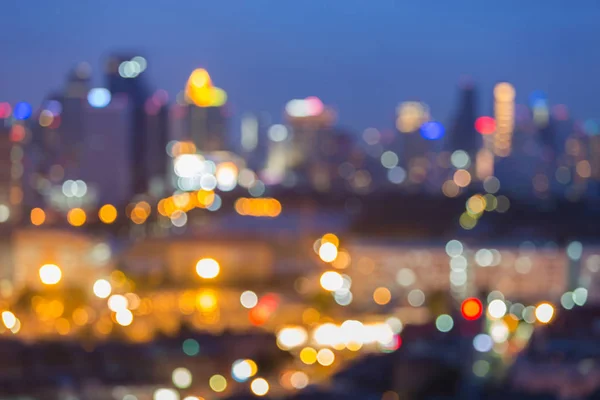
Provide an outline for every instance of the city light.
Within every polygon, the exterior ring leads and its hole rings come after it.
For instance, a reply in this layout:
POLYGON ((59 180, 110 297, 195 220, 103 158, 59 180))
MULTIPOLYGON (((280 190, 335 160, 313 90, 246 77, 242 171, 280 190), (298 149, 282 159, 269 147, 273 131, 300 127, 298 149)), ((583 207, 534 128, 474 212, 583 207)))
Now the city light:
POLYGON ((391 293, 389 289, 384 287, 380 287, 376 289, 375 290, 373 294, 373 300, 379 305, 384 305, 389 303, 391 299, 391 293))
POLYGON ((12 329, 16 326, 17 322, 17 318, 16 317, 12 312, 8 311, 3 311, 2 314, 2 321, 6 328, 10 330, 11 329, 12 329))
POLYGON ((489 135, 494 133, 496 128, 496 124, 494 118, 486 116, 482 116, 484 117, 479 117, 475 122, 475 128, 480 134, 485 135, 489 135))
POLYGON ((93 291, 96 296, 97 297, 102 299, 106 298, 110 295, 112 291, 112 287, 109 281, 108 281, 104 279, 99 279, 94 283, 93 287, 93 291))
POLYGON ((328 291, 335 291, 341 289, 343 285, 344 281, 341 275, 334 271, 328 271, 323 273, 320 279, 320 283, 323 288, 328 291))
POLYGON ((128 310, 127 309, 129 305, 129 302, 125 296, 118 294, 116 294, 109 297, 107 302, 108 308, 112 311, 117 313, 120 311, 128 310))
POLYGON ((498 319, 503 318, 507 311, 507 307, 504 301, 499 299, 496 299, 491 301, 488 305, 488 312, 489 316, 495 319, 498 319))
POLYGON ((335 360, 335 356, 333 352, 329 349, 322 349, 318 351, 317 356, 317 362, 322 365, 325 366, 330 366, 335 360))
POLYGON ((36 226, 40 226, 44 223, 46 219, 46 215, 44 211, 40 208, 35 208, 31 210, 30 215, 31 223, 36 226))
POLYGON ((308 386, 309 382, 309 379, 305 372, 300 371, 296 371, 291 375, 290 380, 291 385, 296 389, 302 389, 308 386))
POLYGON ((549 323, 552 319, 554 315, 554 307, 549 303, 540 303, 535 309, 535 317, 537 321, 543 324, 545 324, 549 323))
POLYGON ((61 280, 62 276, 62 271, 57 265, 53 264, 44 264, 39 270, 39 276, 42 283, 46 285, 55 285, 61 280))
POLYGON ((244 308, 250 309, 254 308, 258 303, 258 297, 254 292, 250 291, 245 291, 241 294, 240 298, 240 302, 241 304, 244 308))
POLYGON ((429 118, 429 109, 425 104, 417 102, 404 102, 397 107, 397 115, 396 126, 399 131, 403 133, 411 133, 417 131, 429 118))
POLYGON ((20 120, 25 120, 29 118, 32 114, 33 110, 32 111, 32 107, 29 103, 25 102, 20 102, 16 104, 15 105, 13 109, 13 115, 15 119, 20 120))
POLYGON ((186 368, 180 367, 173 370, 172 375, 172 381, 175 387, 182 389, 186 389, 190 387, 192 383, 192 375, 190 371, 186 368))
POLYGON ((162 388, 155 390, 153 397, 153 400, 179 400, 180 398, 178 392, 172 389, 162 388))
POLYGON ((117 216, 117 211, 115 207, 113 205, 109 204, 104 204, 99 210, 98 214, 99 218, 102 222, 106 224, 110 224, 112 223, 116 220, 117 216))
POLYGON ((258 371, 257 365, 254 361, 249 359, 243 360, 236 360, 232 365, 231 373, 234 380, 238 382, 243 382, 255 375, 258 371))
POLYGON ((209 74, 205 69, 200 68, 194 70, 188 79, 185 91, 187 98, 192 103, 199 107, 218 107, 222 106, 226 103, 227 97, 225 91, 212 85, 212 81, 209 74))
POLYGON ((204 279, 211 279, 215 278, 219 275, 220 271, 220 267, 219 263, 215 260, 211 258, 203 258, 197 262, 196 267, 196 271, 199 276, 204 279))
POLYGON ((74 226, 75 227, 79 227, 85 224, 87 218, 84 210, 80 208, 72 208, 67 214, 67 219, 70 225, 74 226))
POLYGON ((115 319, 119 325, 124 326, 129 326, 133 321, 133 315, 131 311, 127 309, 120 309, 116 312, 115 317, 115 319))
POLYGON ((284 350, 288 350, 302 345, 307 342, 308 337, 307 333, 305 329, 301 327, 287 327, 280 330, 277 334, 277 344, 280 348, 284 350))
POLYGON ((217 374, 212 376, 209 380, 209 385, 211 389, 215 392, 219 393, 225 391, 227 387, 227 382, 226 378, 221 375, 217 374))
POLYGON ((269 390, 269 385, 267 381, 265 379, 261 378, 255 378, 251 383, 251 389, 254 394, 258 396, 263 396, 267 394, 269 390))
POLYGON ((453 329, 454 323, 453 318, 449 315, 445 314, 442 314, 436 318, 435 324, 437 329, 441 332, 448 332, 453 329))
POLYGON ((319 249, 319 256, 323 262, 333 262, 336 258, 338 254, 338 250, 335 244, 330 242, 324 242, 326 243, 322 243, 319 249))
POLYGON ((466 320, 476 320, 480 318, 483 312, 483 306, 480 300, 472 297, 473 298, 468 298, 463 301, 461 305, 461 312, 463 316, 466 320))
POLYGON ((444 136, 445 132, 445 128, 441 123, 434 121, 429 121, 431 122, 426 122, 420 126, 420 132, 422 137, 428 140, 436 140, 440 139, 444 136))
POLYGON ((291 117, 297 118, 314 117, 320 115, 324 110, 324 106, 321 100, 316 97, 308 97, 305 99, 300 99, 292 100, 288 102, 285 108, 287 114, 291 117))
POLYGON ((317 352, 314 348, 310 347, 306 347, 301 350, 300 354, 300 358, 301 360, 304 364, 311 365, 317 362, 317 352))
POLYGON ((105 88, 94 88, 89 91, 87 98, 89 105, 95 108, 103 108, 109 105, 111 101, 111 94, 109 90, 105 88))

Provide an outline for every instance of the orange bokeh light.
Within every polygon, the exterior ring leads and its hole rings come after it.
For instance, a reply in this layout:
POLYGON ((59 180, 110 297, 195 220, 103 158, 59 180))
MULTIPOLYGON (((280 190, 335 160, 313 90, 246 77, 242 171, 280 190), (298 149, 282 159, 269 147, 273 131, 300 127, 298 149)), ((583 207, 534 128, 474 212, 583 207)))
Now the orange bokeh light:
POLYGON ((476 298, 472 297, 473 298, 468 298, 463 301, 461 307, 461 312, 464 318, 468 320, 476 320, 482 316, 483 310, 483 306, 480 300, 476 298))

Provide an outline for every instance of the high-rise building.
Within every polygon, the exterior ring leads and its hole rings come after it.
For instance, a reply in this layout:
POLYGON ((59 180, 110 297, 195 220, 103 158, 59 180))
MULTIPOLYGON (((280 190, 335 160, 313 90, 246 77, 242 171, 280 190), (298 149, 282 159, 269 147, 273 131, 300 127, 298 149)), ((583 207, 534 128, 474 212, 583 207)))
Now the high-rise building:
POLYGON ((474 86, 471 81, 464 81, 460 87, 460 94, 459 107, 452 128, 448 137, 449 151, 461 150, 466 151, 472 159, 480 146, 480 137, 475 128, 475 122, 477 117, 476 108, 476 94, 474 86))
POLYGON ((305 99, 293 100, 287 103, 285 111, 292 131, 287 162, 287 167, 294 171, 295 179, 301 185, 308 185, 317 189, 329 187, 324 183, 324 175, 328 146, 332 139, 333 132, 331 128, 336 118, 335 113, 330 108, 326 107, 318 97, 309 97, 305 99))
POLYGON ((247 114, 242 118, 241 127, 241 150, 248 167, 256 171, 258 171, 265 167, 267 162, 268 144, 267 131, 266 127, 269 119, 268 115, 259 115, 247 114))
POLYGON ((168 99, 167 92, 160 90, 147 100, 145 105, 146 119, 146 163, 147 175, 149 179, 149 193, 157 197, 164 195, 166 188, 168 157, 166 149, 169 138, 169 111, 167 103, 168 99))
POLYGON ((110 56, 106 64, 106 85, 111 94, 115 96, 119 94, 126 95, 129 103, 131 126, 131 135, 129 148, 131 152, 129 167, 132 172, 132 181, 134 194, 146 193, 149 180, 146 164, 147 150, 145 102, 149 92, 143 77, 147 62, 143 57, 119 54, 110 56))
POLYGON ((132 183, 134 176, 134 171, 130 169, 132 149, 133 144, 130 140, 132 127, 131 112, 132 105, 124 96, 116 96, 104 107, 85 106, 83 115, 85 138, 85 150, 80 178, 87 184, 89 192, 93 193, 97 204, 110 204, 121 206, 127 203, 135 193, 132 183))
POLYGON ((227 142, 227 121, 224 107, 199 107, 190 103, 187 115, 188 121, 189 136, 200 152, 210 152, 224 150, 228 149, 227 142))

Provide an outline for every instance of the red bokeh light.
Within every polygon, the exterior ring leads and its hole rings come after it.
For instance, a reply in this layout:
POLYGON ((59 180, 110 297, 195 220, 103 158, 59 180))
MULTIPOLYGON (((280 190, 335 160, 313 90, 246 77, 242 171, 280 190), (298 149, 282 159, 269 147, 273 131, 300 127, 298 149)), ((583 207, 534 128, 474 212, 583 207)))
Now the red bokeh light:
POLYGON ((1 102, 3 103, 0 103, 0 118, 7 118, 11 115, 12 109, 9 103, 5 102, 1 102))
POLYGON ((23 126, 19 125, 13 125, 10 132, 10 140, 13 142, 20 142, 24 140, 26 134, 25 129, 23 126))
POLYGON ((491 117, 487 116, 482 116, 484 117, 479 117, 475 122, 475 128, 480 134, 487 135, 494 133, 496 129, 496 126, 495 119, 491 117))
POLYGON ((279 297, 275 294, 270 293, 263 296, 259 301, 256 307, 250 310, 249 315, 249 319, 252 324, 256 326, 260 326, 267 322, 267 321, 276 310, 278 306, 279 302, 279 297))
POLYGON ((461 312, 464 318, 471 321, 476 320, 481 317, 483 311, 483 307, 482 303, 479 299, 471 297, 473 298, 468 298, 463 301, 461 307, 461 312))

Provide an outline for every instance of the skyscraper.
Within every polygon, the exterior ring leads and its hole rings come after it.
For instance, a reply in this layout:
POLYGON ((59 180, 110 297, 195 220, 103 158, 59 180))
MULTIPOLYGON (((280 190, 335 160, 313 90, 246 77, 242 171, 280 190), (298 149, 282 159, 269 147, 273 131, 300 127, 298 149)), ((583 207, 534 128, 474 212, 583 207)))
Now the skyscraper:
POLYGON ((480 135, 476 132, 475 123, 477 117, 476 110, 476 94, 474 85, 470 80, 466 80, 460 84, 460 94, 459 107, 448 139, 450 151, 463 150, 467 152, 472 159, 480 146, 480 135))
POLYGON ((131 104, 125 97, 117 96, 106 107, 96 108, 88 105, 84 109, 85 149, 81 173, 79 178, 86 182, 90 191, 94 193, 97 204, 104 204, 108 203, 119 206, 126 204, 134 194, 132 182, 134 170, 128 168, 131 158, 133 144, 129 139, 131 132, 131 104))
POLYGON ((143 57, 119 54, 110 56, 106 65, 106 84, 109 91, 115 96, 119 94, 126 95, 129 103, 131 130, 130 144, 129 149, 131 153, 129 167, 132 172, 132 182, 135 195, 147 191, 149 178, 146 166, 147 148, 145 103, 149 93, 142 74, 146 68, 146 61, 143 57))
POLYGON ((168 158, 166 151, 166 147, 169 139, 169 111, 167 103, 168 97, 166 91, 160 90, 147 100, 145 105, 146 119, 146 165, 147 175, 149 179, 149 193, 157 197, 163 195, 166 188, 166 182, 168 158))
POLYGON ((226 119, 224 107, 199 107, 190 103, 187 116, 189 133, 190 138, 194 143, 200 152, 209 152, 223 150, 227 149, 226 119))

